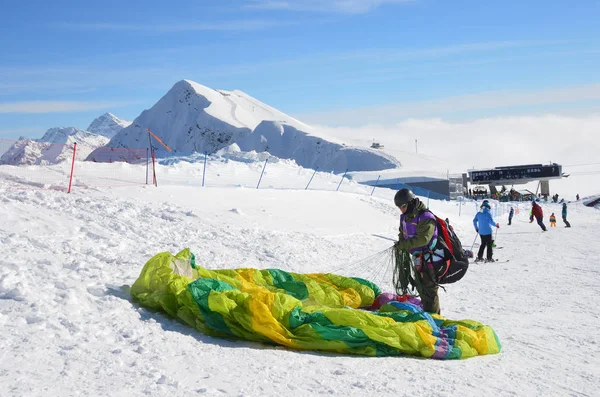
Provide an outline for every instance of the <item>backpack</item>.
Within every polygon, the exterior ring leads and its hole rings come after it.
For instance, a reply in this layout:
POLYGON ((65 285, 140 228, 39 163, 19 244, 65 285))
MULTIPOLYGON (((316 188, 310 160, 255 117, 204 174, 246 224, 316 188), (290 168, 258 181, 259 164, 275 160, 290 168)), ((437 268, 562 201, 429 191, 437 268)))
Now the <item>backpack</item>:
POLYGON ((468 253, 463 249, 462 244, 447 220, 443 220, 432 213, 435 219, 438 236, 436 246, 432 251, 443 250, 444 254, 443 260, 433 264, 437 284, 450 284, 460 280, 466 274, 469 264, 468 253))

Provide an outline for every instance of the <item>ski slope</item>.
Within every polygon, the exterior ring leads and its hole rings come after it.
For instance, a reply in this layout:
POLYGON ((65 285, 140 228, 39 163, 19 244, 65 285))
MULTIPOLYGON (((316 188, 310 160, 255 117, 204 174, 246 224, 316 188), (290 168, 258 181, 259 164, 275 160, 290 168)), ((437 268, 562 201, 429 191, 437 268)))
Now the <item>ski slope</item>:
MULTIPOLYGON (((369 276, 389 291, 391 274, 381 274, 381 268, 363 267, 357 274, 347 274, 356 262, 386 249, 396 238, 399 210, 393 206, 393 191, 380 190, 370 197, 361 186, 343 192, 242 187, 198 187, 184 184, 76 189, 70 194, 55 190, 36 190, 26 179, 0 179, 0 242, 4 253, 0 260, 0 396, 244 396, 333 395, 333 396, 595 396, 600 385, 600 316, 597 314, 600 245, 596 242, 600 211, 579 204, 569 204, 569 220, 573 227, 565 230, 560 219, 560 205, 543 204, 545 219, 553 211, 559 218, 557 227, 543 234, 527 217, 529 207, 524 203, 509 227, 506 214, 498 213, 496 220, 502 225, 496 239, 499 248, 494 256, 508 263, 474 265, 460 282, 440 291, 442 315, 452 319, 473 319, 494 327, 503 346, 502 353, 462 361, 431 361, 417 358, 365 358, 307 351, 301 352, 244 341, 225 340, 206 336, 159 313, 153 313, 133 303, 127 289, 137 279, 145 262, 156 253, 190 247, 200 265, 210 268, 278 268, 299 273, 335 271, 348 276, 369 276)), ((450 219, 466 247, 470 247, 475 235, 472 224, 476 203, 430 202, 430 207, 438 216, 450 219)))

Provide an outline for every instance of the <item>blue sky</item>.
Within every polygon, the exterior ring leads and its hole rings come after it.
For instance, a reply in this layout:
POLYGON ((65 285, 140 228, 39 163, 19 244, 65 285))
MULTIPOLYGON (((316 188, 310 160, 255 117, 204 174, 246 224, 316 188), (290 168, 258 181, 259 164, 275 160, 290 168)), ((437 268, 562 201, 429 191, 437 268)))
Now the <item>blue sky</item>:
POLYGON ((343 0, 306 0, 284 1, 253 0, 187 1, 168 2, 151 0, 86 2, 74 1, 4 1, 0 19, 0 138, 12 139, 22 135, 38 138, 49 128, 59 126, 86 128, 94 118, 107 111, 130 121, 152 105, 178 81, 186 78, 216 89, 238 89, 286 113, 305 121, 333 125, 360 125, 368 122, 393 123, 412 117, 441 117, 449 120, 555 112, 579 114, 600 113, 600 1, 523 1, 343 0))

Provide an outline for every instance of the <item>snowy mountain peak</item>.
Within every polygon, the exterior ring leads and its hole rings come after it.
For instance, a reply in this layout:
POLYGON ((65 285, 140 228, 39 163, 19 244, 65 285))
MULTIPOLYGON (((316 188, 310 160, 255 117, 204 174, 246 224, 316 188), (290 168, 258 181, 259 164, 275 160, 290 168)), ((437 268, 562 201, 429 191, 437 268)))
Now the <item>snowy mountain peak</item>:
POLYGON ((86 141, 91 138, 93 139, 97 137, 98 135, 85 130, 81 130, 74 127, 57 127, 48 129, 46 133, 37 141, 55 144, 63 144, 71 143, 79 141, 86 141))
POLYGON ((87 129, 87 131, 100 135, 104 136, 110 139, 114 137, 119 131, 131 124, 131 121, 122 120, 116 116, 111 113, 106 113, 93 120, 87 129))
MULTIPOLYGON (((264 120, 282 120, 291 125, 299 126, 304 125, 284 114, 239 91, 233 92, 215 90, 189 80, 180 80, 151 108, 142 112, 131 125, 123 129, 112 138, 108 146, 140 149, 148 147, 148 128, 175 152, 204 152, 213 153, 250 134, 252 130, 264 120)), ((157 143, 153 142, 159 149, 163 148, 157 143)))
MULTIPOLYGON (((150 109, 143 111, 130 126, 123 129, 114 136, 107 146, 136 149, 146 149, 150 143, 159 150, 164 150, 161 144, 148 137, 148 128, 175 153, 214 153, 236 142, 243 151, 267 152, 278 157, 293 160, 304 167, 336 172, 353 171, 369 171, 400 167, 400 161, 375 150, 347 147, 340 143, 331 142, 321 137, 309 126, 263 103, 241 91, 215 90, 189 80, 180 80, 150 109)), ((99 152, 90 154, 90 159, 102 158, 104 162, 112 160, 99 152)))

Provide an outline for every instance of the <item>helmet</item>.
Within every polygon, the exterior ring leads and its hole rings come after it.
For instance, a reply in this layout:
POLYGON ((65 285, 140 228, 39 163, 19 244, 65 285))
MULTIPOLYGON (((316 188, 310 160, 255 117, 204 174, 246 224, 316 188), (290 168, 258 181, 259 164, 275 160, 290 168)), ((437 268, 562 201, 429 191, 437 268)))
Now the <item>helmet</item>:
POLYGON ((400 190, 395 194, 394 201, 395 205, 399 207, 405 204, 407 204, 411 201, 417 197, 413 193, 410 189, 404 188, 400 190))
POLYGON ((491 207, 488 201, 486 200, 484 200, 481 205, 480 208, 486 208, 491 209, 491 207))

